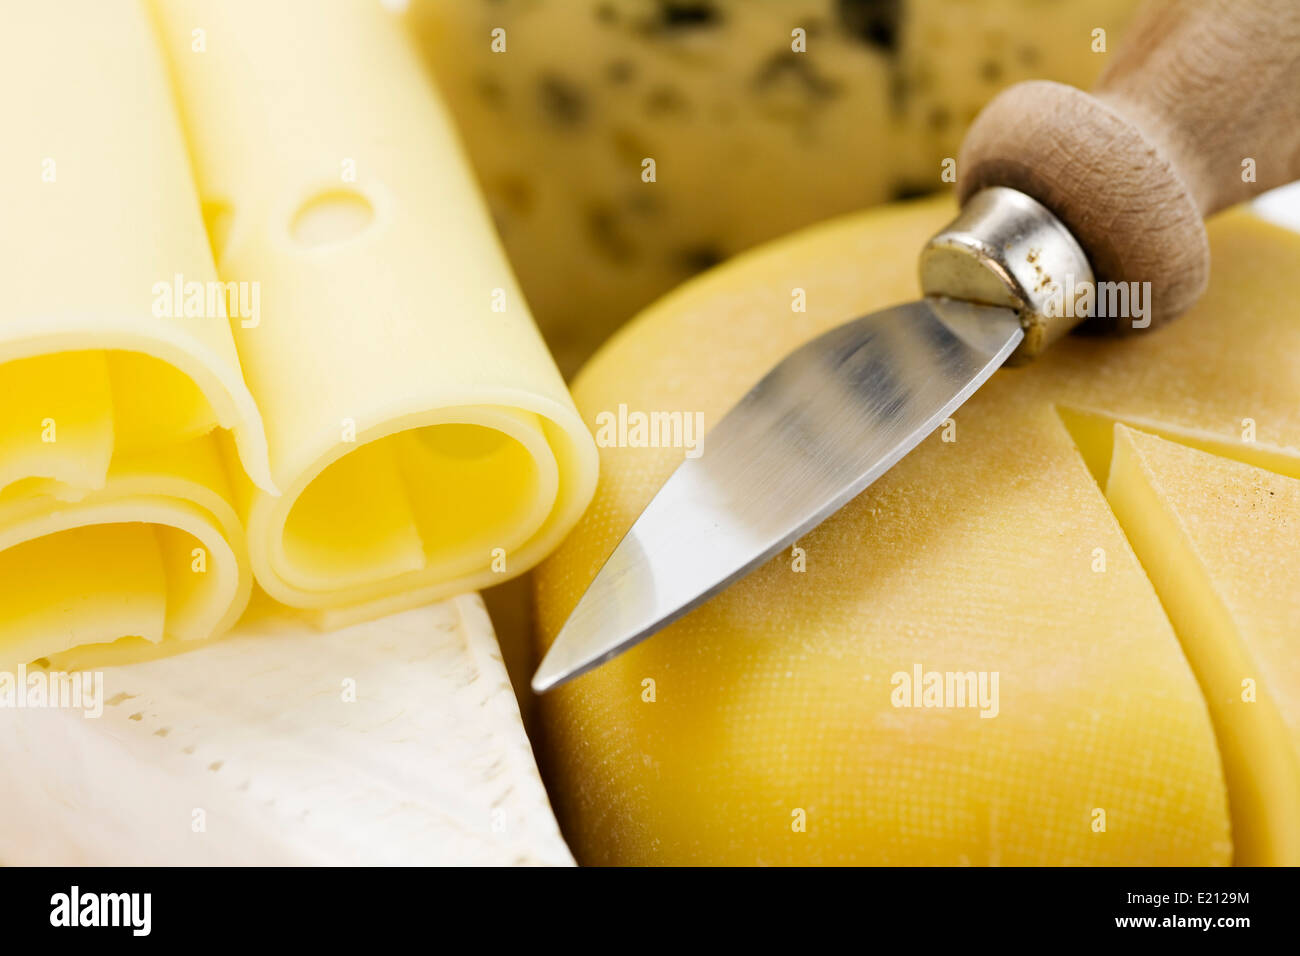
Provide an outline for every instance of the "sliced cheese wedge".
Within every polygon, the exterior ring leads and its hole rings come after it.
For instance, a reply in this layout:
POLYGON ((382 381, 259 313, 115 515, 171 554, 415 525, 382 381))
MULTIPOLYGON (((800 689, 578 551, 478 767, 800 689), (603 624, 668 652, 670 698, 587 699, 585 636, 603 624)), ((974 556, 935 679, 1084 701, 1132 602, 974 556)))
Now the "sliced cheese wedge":
POLYGON ((344 0, 323 10, 315 3, 244 0, 168 0, 154 5, 183 110, 201 194, 207 207, 223 210, 217 255, 221 277, 260 288, 261 321, 234 328, 245 376, 266 420, 272 468, 281 498, 249 486, 240 504, 257 581, 277 601, 314 610, 329 625, 388 612, 494 583, 528 569, 554 547, 578 518, 595 488, 596 459, 592 443, 529 315, 439 99, 427 84, 398 24, 371 0, 344 0))
POLYGON ((25 4, 8 11, 0 40, 0 125, 6 132, 0 156, 0 257, 6 277, 0 320, 0 667, 130 635, 150 641, 208 636, 231 626, 247 602, 252 580, 228 472, 274 492, 262 422, 242 373, 217 277, 163 63, 146 12, 133 0, 71 0, 56 4, 25 4))
MULTIPOLYGON (((0 863, 8 865, 411 865, 570 865, 572 861, 550 810, 486 613, 478 596, 470 595, 326 634, 261 600, 228 638, 155 660, 74 673, 61 708, 17 703, 16 690, 0 684, 0 805, 17 824, 0 828, 0 863)), ((47 686, 54 668, 31 668, 24 676, 35 685, 47 686)))
POLYGON ((1106 495, 1158 592, 1203 689, 1214 725, 1227 779, 1237 865, 1300 865, 1300 481, 1208 454, 1117 425, 1106 495))

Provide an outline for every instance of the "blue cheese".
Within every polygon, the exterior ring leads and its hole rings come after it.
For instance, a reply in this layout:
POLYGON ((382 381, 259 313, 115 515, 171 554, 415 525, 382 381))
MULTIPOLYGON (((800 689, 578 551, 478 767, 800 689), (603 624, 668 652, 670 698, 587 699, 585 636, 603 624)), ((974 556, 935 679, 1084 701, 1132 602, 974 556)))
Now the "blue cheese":
POLYGON ((637 309, 693 274, 752 245, 840 213, 941 187, 940 162, 954 153, 970 118, 999 88, 1037 75, 1087 86, 1106 60, 1090 51, 1093 28, 1119 31, 1135 0, 999 0, 975 5, 967 0, 748 0, 412 0, 408 20, 451 106, 533 311, 566 374, 637 309), (655 181, 642 181, 643 160, 655 160, 655 181))

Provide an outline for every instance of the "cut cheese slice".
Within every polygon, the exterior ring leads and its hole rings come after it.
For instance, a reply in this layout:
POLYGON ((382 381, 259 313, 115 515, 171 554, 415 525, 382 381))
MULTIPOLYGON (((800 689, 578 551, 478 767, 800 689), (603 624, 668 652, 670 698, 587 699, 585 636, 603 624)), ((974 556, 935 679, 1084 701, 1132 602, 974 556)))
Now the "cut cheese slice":
MULTIPOLYGON (((252 582, 243 531, 238 521, 220 453, 208 436, 171 448, 113 463, 100 488, 65 500, 60 488, 0 496, 0 559, 24 573, 0 575, 6 618, 0 630, 0 662, 15 664, 121 638, 199 640, 229 630, 248 603, 252 582), (140 604, 145 587, 152 596, 149 621, 163 617, 162 627, 124 628, 118 610, 140 604), (146 569, 137 582, 124 573, 127 565, 146 569)), ((114 649, 127 653, 126 643, 114 649)))
POLYGON ((1162 600, 1205 693, 1223 759, 1232 814, 1235 860, 1238 865, 1300 865, 1300 481, 1175 444, 1117 425, 1106 494, 1162 600))
MULTIPOLYGON (((463 865, 572 864, 546 798, 486 613, 478 596, 470 595, 324 635, 262 599, 228 638, 168 657, 72 675, 88 693, 59 708, 30 705, 8 711, 0 684, 0 804, 14 824, 0 828, 0 863, 7 865, 463 865)), ((27 681, 48 682, 52 668, 30 668, 27 681)))
MULTIPOLYGON (((639 647, 541 699, 542 732, 558 810, 579 861, 597 863, 822 863, 1223 864, 1231 858, 1227 793, 1210 713, 1163 607, 1088 466, 1098 453, 1077 447, 1064 410, 1089 410, 1114 421, 1157 422, 1165 433, 1300 465, 1300 322, 1290 278, 1300 267, 1300 238, 1235 212, 1210 224, 1216 273, 1195 311, 1150 335, 1121 341, 1071 337, 1026 368, 1002 370, 939 430, 864 493, 788 551, 639 647), (910 683, 917 667, 926 675, 1000 674, 998 716, 984 720, 974 707, 897 706, 892 692, 910 683), (1242 441, 1246 417, 1256 443, 1242 441)), ((589 424, 615 409, 700 412, 710 428, 765 370, 802 342, 849 319, 917 296, 914 252, 953 215, 947 201, 882 209, 826 224, 739 257, 667 296, 613 338, 574 383, 575 400, 589 424), (805 290, 807 313, 790 312, 794 289, 805 290)), ((601 487, 582 523, 535 575, 540 649, 544 650, 620 537, 684 455, 680 448, 601 447, 601 487)))
POLYGON ((256 487, 241 491, 252 565, 260 586, 282 603, 315 610, 330 625, 385 613, 500 581, 526 570, 554 547, 577 519, 595 487, 596 454, 515 283, 442 106, 426 82, 399 26, 372 0, 342 0, 323 12, 313 3, 239 0, 172 0, 154 5, 181 102, 201 194, 207 208, 223 210, 217 263, 223 279, 260 288, 261 321, 234 328, 246 379, 265 417, 278 498, 256 487))
POLYGON ((115 379, 130 387, 118 410, 167 410, 175 433, 152 432, 153 441, 162 443, 219 427, 233 431, 243 466, 256 484, 272 490, 261 420, 243 380, 222 296, 208 296, 216 275, 162 61, 147 18, 135 0, 72 0, 68 3, 26 5, 14 11, 0 39, 0 82, 15 93, 2 104, 7 147, 0 155, 0 208, 5 209, 5 228, 0 231, 0 259, 11 277, 0 311, 0 362, 72 350, 120 350, 137 356, 120 358, 115 379))
POLYGON ((9 93, 0 105, 6 147, 0 152, 0 258, 7 275, 0 319, 0 566, 0 667, 120 638, 201 638, 231 626, 247 602, 252 580, 227 469, 244 474, 268 493, 274 490, 261 418, 244 382, 162 61, 146 14, 134 0, 72 0, 68 3, 23 5, 9 12, 0 39, 0 83, 9 93))
POLYGON ((0 364, 0 394, 7 396, 4 412, 0 417, 0 497, 27 488, 60 485, 69 493, 101 487, 113 454, 115 435, 112 392, 105 352, 60 352, 49 355, 18 359, 0 364))
POLYGON ((4 584, 4 616, 0 623, 0 642, 7 664, 21 664, 98 639, 106 640, 132 634, 154 645, 163 639, 166 622, 166 575, 154 529, 143 523, 88 523, 36 536, 0 551, 0 579, 4 584), (87 621, 94 621, 97 631, 87 631, 87 621))

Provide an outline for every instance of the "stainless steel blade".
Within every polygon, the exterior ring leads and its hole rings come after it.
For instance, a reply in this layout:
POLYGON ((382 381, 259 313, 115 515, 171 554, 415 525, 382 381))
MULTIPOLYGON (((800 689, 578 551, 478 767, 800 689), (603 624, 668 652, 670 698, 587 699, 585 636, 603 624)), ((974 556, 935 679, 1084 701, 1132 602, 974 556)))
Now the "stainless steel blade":
POLYGON ((590 585, 543 660, 531 684, 539 693, 592 669, 681 616, 788 545, 851 500, 933 431, 1003 363, 1024 337, 1015 311, 933 296, 852 320, 803 345, 771 370, 706 435, 701 456, 681 464, 642 513, 590 585))

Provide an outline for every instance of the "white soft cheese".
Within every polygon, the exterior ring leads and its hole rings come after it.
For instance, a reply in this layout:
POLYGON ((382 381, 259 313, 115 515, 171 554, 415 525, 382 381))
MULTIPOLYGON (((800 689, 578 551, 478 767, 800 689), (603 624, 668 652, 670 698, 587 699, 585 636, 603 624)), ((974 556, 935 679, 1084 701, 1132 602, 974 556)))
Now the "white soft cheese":
MULTIPOLYGON (((19 695, 0 706, 0 807, 13 825, 0 828, 0 864, 198 864, 571 864, 535 765, 489 619, 478 596, 472 594, 326 634, 279 612, 249 618, 226 638, 184 653, 90 672, 102 674, 103 716, 93 718, 94 699, 80 709, 14 705, 19 695)), ((45 672, 33 667, 27 679, 43 681, 45 672)))

